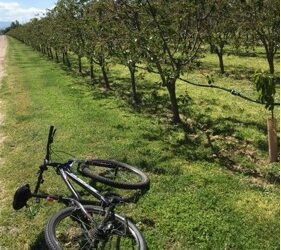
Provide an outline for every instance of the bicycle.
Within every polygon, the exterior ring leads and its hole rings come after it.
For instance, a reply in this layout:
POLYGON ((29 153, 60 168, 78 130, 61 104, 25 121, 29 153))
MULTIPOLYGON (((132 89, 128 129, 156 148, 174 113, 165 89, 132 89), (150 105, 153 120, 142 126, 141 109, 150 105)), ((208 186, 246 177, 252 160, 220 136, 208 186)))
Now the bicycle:
POLYGON ((41 199, 54 200, 65 204, 67 208, 62 209, 49 219, 45 231, 45 238, 47 246, 51 249, 57 250, 62 249, 113 249, 135 249, 146 250, 147 246, 142 234, 130 220, 115 213, 116 206, 125 202, 123 198, 114 194, 106 196, 74 174, 71 170, 76 162, 78 166, 76 170, 84 176, 89 177, 94 181, 103 183, 112 187, 134 190, 134 189, 145 190, 149 189, 149 179, 143 172, 138 169, 127 164, 111 160, 70 160, 65 163, 51 162, 51 148, 56 130, 52 125, 50 126, 46 150, 46 155, 44 159, 43 164, 39 167, 38 176, 34 192, 31 192, 30 185, 27 184, 17 189, 14 196, 13 205, 14 210, 18 210, 26 206, 29 199, 35 196, 37 203, 41 199), (39 193, 40 186, 44 181, 43 174, 49 167, 53 167, 66 185, 71 193, 71 197, 39 193), (72 184, 71 181, 77 184, 99 201, 88 200, 82 199, 78 192, 72 184))

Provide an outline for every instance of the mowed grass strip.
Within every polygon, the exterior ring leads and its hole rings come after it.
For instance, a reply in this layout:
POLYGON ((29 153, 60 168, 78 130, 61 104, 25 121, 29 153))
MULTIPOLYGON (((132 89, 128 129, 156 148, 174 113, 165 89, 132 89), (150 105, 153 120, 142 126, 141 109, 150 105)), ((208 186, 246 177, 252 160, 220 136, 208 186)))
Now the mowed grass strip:
MULTIPOLYGON (((59 204, 52 204, 42 201, 39 205, 31 202, 29 207, 16 212, 11 207, 12 198, 16 188, 22 184, 29 183, 34 187, 37 169, 43 158, 49 125, 54 124, 58 129, 55 144, 55 149, 72 153, 78 158, 100 158, 121 160, 140 167, 148 174, 151 180, 151 189, 138 203, 125 206, 118 209, 133 219, 142 231, 151 249, 277 249, 279 245, 279 188, 265 182, 257 183, 251 178, 228 171, 215 161, 210 162, 203 155, 209 151, 200 152, 205 146, 197 149, 191 145, 178 147, 178 144, 168 143, 169 137, 173 137, 180 132, 167 133, 169 125, 149 116, 133 112, 122 100, 86 85, 81 77, 74 77, 19 42, 9 38, 8 74, 1 89, 1 97, 6 103, 6 123, 1 128, 6 135, 5 145, 2 155, 5 159, 5 164, 0 169, 1 196, 2 200, 0 210, 0 246, 10 249, 45 249, 43 231, 48 218, 63 206, 59 204), (187 150, 191 154, 194 149, 195 159, 179 153, 187 150)), ((66 189, 54 171, 49 170, 41 190, 54 193, 66 193, 66 189)), ((216 102, 218 109, 222 110, 221 104, 216 102)), ((204 96, 200 89, 199 96, 204 96)), ((64 160, 67 156, 60 154, 64 160)))

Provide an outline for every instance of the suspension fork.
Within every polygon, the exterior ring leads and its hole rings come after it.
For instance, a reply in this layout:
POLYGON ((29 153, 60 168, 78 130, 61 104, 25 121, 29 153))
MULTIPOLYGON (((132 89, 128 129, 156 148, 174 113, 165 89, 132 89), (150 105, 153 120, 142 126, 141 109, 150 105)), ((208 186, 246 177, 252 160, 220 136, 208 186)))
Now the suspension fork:
POLYGON ((48 170, 47 169, 47 166, 44 164, 39 167, 39 171, 37 173, 38 176, 36 185, 35 189, 34 194, 37 194, 39 190, 40 186, 44 181, 43 176, 44 171, 48 170))

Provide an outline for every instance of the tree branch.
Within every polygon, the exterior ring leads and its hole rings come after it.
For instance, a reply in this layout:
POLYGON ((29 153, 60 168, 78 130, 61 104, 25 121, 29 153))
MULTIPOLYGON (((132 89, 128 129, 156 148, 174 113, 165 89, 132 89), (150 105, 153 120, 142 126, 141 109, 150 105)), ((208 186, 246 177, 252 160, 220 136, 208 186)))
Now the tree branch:
MULTIPOLYGON (((241 98, 250 102, 251 102, 264 105, 265 104, 257 100, 255 100, 244 95, 243 95, 239 92, 233 89, 229 89, 222 87, 214 85, 210 85, 195 83, 188 80, 184 79, 180 77, 178 79, 184 82, 194 86, 208 88, 213 88, 221 90, 229 93, 235 96, 237 96, 241 98)), ((158 74, 160 73, 151 69, 148 69, 144 67, 138 66, 136 66, 137 68, 148 71, 149 72, 156 73, 154 74, 158 74)), ((280 106, 280 103, 274 103, 274 106, 280 106)))
MULTIPOLYGON (((182 78, 178 78, 182 81, 186 83, 190 84, 194 86, 200 87, 211 88, 219 89, 227 92, 235 96, 237 96, 248 101, 255 103, 264 105, 265 104, 259 101, 253 99, 243 95, 239 92, 233 89, 229 89, 222 87, 214 85, 198 84, 182 78)), ((280 106, 280 103, 274 103, 274 106, 280 106)))

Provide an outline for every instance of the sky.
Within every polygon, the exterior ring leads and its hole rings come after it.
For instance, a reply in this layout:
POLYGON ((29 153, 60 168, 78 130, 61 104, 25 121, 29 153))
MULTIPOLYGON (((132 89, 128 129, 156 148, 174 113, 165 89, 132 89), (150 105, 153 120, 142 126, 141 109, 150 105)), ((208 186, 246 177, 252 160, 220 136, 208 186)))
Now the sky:
POLYGON ((37 14, 41 14, 45 12, 48 7, 49 9, 53 7, 57 1, 55 0, 4 0, 0 0, 0 22, 9 22, 17 20, 21 22, 26 22, 30 20, 31 18, 36 17, 37 14))

